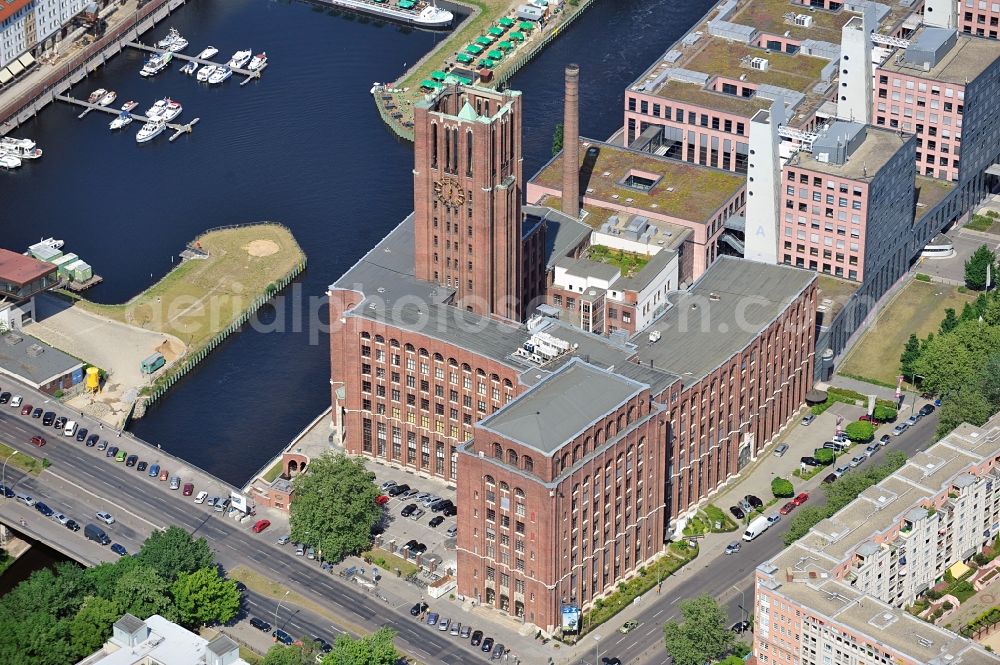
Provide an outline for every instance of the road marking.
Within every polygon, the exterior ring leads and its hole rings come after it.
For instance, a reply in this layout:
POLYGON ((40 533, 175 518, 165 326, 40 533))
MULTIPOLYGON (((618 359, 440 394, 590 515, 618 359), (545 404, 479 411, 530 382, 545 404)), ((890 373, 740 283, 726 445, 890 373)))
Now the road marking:
POLYGON ((680 600, 680 596, 676 597, 668 604, 673 605, 676 603, 680 600))
MULTIPOLYGON (((46 470, 51 476, 80 490, 92 496, 100 501, 108 501, 108 499, 101 496, 53 471, 51 466, 46 470)), ((158 525, 151 521, 119 505, 117 505, 115 510, 123 512, 145 523, 158 530, 165 530, 165 527, 158 525)))
POLYGON ((655 618, 660 615, 663 611, 664 610, 660 609, 653 615, 653 618, 655 618))

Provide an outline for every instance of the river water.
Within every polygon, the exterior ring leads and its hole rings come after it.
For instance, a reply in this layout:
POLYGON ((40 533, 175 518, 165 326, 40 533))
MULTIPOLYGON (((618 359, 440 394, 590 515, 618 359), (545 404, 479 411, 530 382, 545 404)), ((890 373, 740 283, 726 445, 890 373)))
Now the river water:
MULTIPOLYGON (((302 4, 264 0, 193 0, 143 39, 149 44, 175 25, 191 43, 191 54, 210 44, 220 48, 219 60, 239 49, 267 50, 270 64, 263 79, 240 88, 236 75, 222 86, 209 88, 179 73, 178 64, 150 81, 138 77, 143 55, 126 51, 71 92, 81 98, 100 86, 118 91, 118 104, 134 98, 142 110, 165 95, 184 103, 182 119, 201 118, 193 133, 169 144, 165 135, 143 146, 134 143, 135 123, 124 133, 113 134, 106 128, 111 116, 93 113, 77 121, 77 111, 62 104, 49 107, 15 134, 34 138, 47 152, 41 160, 0 176, 0 245, 20 251, 42 236, 60 238, 106 279, 86 295, 100 302, 122 302, 164 275, 187 242, 206 228, 264 220, 280 221, 290 227, 309 258, 309 269, 285 292, 285 309, 264 308, 259 325, 232 336, 132 425, 135 433, 229 481, 240 485, 330 403, 328 341, 304 316, 295 316, 289 298, 298 298, 305 314, 331 283, 412 209, 412 147, 383 126, 368 92, 372 82, 395 78, 444 36, 302 4)), ((562 70, 569 61, 581 64, 581 134, 602 140, 621 126, 624 88, 711 6, 710 0, 599 0, 509 84, 524 93, 524 172, 531 175, 551 157, 551 134, 562 113, 562 70)))

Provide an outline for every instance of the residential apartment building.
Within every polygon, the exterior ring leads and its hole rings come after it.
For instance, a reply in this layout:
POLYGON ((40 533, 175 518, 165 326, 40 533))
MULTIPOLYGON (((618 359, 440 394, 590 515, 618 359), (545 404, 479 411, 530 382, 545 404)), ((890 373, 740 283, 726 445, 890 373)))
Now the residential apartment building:
POLYGON ((914 159, 915 141, 913 136, 859 124, 838 121, 833 123, 810 144, 809 149, 799 149, 781 168, 783 211, 780 257, 782 262, 861 282, 865 279, 865 265, 879 265, 885 258, 885 250, 908 233, 913 221, 914 181, 911 168, 914 159))
POLYGON ((113 624, 112 636, 99 650, 81 661, 78 665, 139 665, 183 663, 187 665, 249 665, 240 657, 239 645, 227 636, 220 634, 210 641, 158 615, 152 615, 144 621, 130 614, 125 614, 113 624))
MULTIPOLYGON (((65 37, 71 22, 92 0, 13 0, 0 6, 0 85, 4 85, 34 63, 34 56, 52 45, 55 40, 65 37)), ((97 3, 102 7, 108 5, 108 0, 101 0, 97 3)))
POLYGON ((1000 156, 1000 125, 992 108, 993 100, 1000 89, 1000 42, 963 35, 947 28, 922 27, 909 39, 909 46, 892 52, 876 71, 873 124, 917 136, 916 165, 919 174, 946 180, 961 181, 976 177, 1000 156))
POLYGON ((996 39, 1000 30, 1000 3, 989 0, 958 0, 958 29, 966 34, 996 39))
POLYGON ((964 424, 939 442, 912 457, 899 471, 864 492, 844 509, 815 526, 804 538, 756 568, 754 653, 759 663, 815 665, 834 663, 925 665, 968 665, 1000 661, 978 645, 943 628, 923 621, 903 610, 920 593, 940 581, 949 568, 972 557, 1000 532, 1000 414, 980 428, 964 424))

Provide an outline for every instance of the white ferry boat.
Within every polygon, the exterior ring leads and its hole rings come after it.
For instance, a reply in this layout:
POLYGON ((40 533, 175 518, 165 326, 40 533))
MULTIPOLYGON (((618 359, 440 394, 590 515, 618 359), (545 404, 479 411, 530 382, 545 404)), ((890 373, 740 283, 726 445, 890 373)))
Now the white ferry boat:
POLYGON ((354 10, 413 25, 426 28, 446 28, 452 24, 454 17, 452 12, 422 1, 408 0, 391 0, 380 2, 373 0, 321 0, 333 6, 354 10))
POLYGON ((171 27, 166 36, 157 42, 156 46, 161 49, 167 49, 179 39, 183 39, 176 28, 171 27))
POLYGON ((136 136, 137 143, 142 143, 150 141, 163 132, 166 128, 166 123, 158 120, 156 121, 145 123, 136 136))

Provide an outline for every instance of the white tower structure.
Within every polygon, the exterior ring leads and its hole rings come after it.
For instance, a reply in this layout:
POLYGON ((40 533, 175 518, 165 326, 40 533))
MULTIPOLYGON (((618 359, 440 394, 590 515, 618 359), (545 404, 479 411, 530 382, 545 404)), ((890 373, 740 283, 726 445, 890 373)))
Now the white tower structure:
POLYGON ((778 263, 778 243, 780 212, 780 166, 778 129, 785 121, 784 101, 780 97, 773 102, 770 110, 760 110, 750 119, 749 150, 744 258, 764 263, 774 264, 778 263))
POLYGON ((838 117, 842 120, 870 124, 871 114, 873 102, 873 75, 871 34, 876 27, 872 10, 866 6, 864 13, 849 20, 842 28, 842 35, 837 112, 838 117))
POLYGON ((957 29, 956 0, 925 0, 924 5, 924 12, 923 23, 928 26, 950 29, 957 29))

